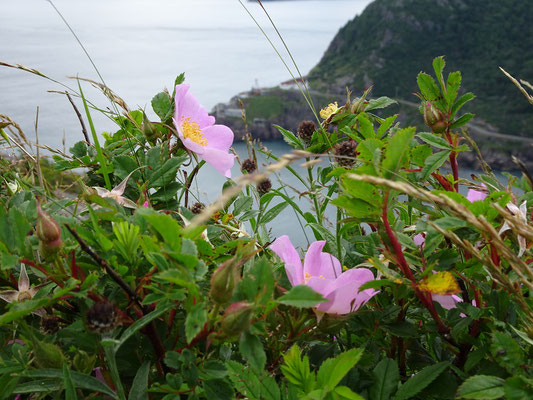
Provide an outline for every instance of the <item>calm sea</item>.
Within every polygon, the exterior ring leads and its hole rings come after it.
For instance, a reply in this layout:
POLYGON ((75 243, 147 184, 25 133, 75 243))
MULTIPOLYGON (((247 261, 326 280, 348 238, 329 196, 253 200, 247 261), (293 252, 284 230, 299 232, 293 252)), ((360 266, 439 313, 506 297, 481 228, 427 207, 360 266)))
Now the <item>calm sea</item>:
MULTIPOLYGON (((290 75, 251 18, 237 0, 54 0, 55 4, 75 31, 91 56, 107 84, 133 108, 141 107, 151 111, 150 98, 165 87, 171 87, 176 76, 184 71, 195 95, 208 109, 255 85, 272 86, 289 79, 290 75)), ((0 0, 0 61, 22 64, 39 70, 50 77, 74 87, 76 82, 65 77, 76 76, 98 79, 90 63, 70 32, 46 0, 0 0)), ((10 115, 32 136, 36 110, 39 105, 39 135, 41 142, 60 147, 64 134, 68 145, 80 139, 79 124, 66 97, 46 91, 63 89, 59 85, 22 71, 0 67, 0 113, 10 115)), ((319 60, 339 28, 363 10, 370 0, 310 0, 304 1, 267 2, 265 6, 276 23, 303 73, 307 73, 319 60)), ((266 17, 256 3, 242 1, 279 47, 280 45, 266 17)), ((88 97, 104 107, 109 106, 99 93, 85 85, 88 97)), ((113 123, 96 115, 98 131, 114 129, 113 123)))

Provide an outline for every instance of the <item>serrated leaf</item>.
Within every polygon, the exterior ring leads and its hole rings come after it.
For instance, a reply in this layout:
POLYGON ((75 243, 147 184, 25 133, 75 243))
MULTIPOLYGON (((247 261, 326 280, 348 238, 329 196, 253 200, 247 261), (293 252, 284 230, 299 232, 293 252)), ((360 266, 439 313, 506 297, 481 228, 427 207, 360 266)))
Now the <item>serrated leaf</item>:
POLYGON ((266 354, 264 350, 263 345, 261 341, 257 336, 250 333, 246 331, 241 335, 239 343, 239 348, 240 352, 244 358, 248 360, 248 364, 259 373, 263 370, 266 363, 266 354))
POLYGON ((374 137, 375 135, 372 122, 364 115, 366 114, 361 114, 357 116, 357 119, 359 123, 359 130, 364 139, 370 139, 374 137))
POLYGON ((458 129, 468 123, 475 115, 475 114, 470 113, 466 113, 459 118, 450 125, 450 130, 458 129))
POLYGON ((128 400, 149 400, 148 387, 148 379, 150 368, 150 361, 145 361, 140 367, 137 372, 134 379, 129 393, 128 400))
POLYGON ((393 400, 406 400, 416 395, 430 384, 443 372, 450 366, 450 362, 441 362, 437 364, 428 366, 417 373, 401 386, 395 396, 393 400))
POLYGON ((214 400, 230 400, 234 399, 234 393, 233 389, 229 383, 225 380, 221 379, 213 379, 211 380, 204 381, 202 385, 205 391, 207 399, 214 400))
POLYGON ((426 158, 424 166, 421 173, 421 180, 423 181, 427 180, 430 175, 444 164, 448 160, 451 153, 450 149, 445 151, 442 151, 435 153, 430 156, 426 158))
POLYGON ((330 202, 334 205, 347 211, 348 214, 354 217, 359 218, 372 218, 377 216, 381 214, 381 209, 375 205, 367 202, 360 199, 354 198, 348 196, 342 195, 330 202))
POLYGON ((380 98, 370 100, 368 105, 365 107, 365 111, 371 111, 377 109, 382 109, 387 107, 393 104, 397 104, 397 101, 394 100, 388 97, 382 96, 384 97, 378 97, 380 98))
POLYGON ((363 355, 363 349, 351 349, 340 354, 334 358, 330 358, 322 363, 317 374, 317 381, 318 387, 327 391, 332 391, 344 377, 357 363, 363 355))
POLYGON ((431 102, 436 102, 434 101, 441 98, 441 92, 434 79, 430 75, 420 72, 417 77, 417 83, 421 92, 423 97, 427 100, 431 102))
POLYGON ((411 151, 411 159, 414 164, 423 167, 425 164, 426 159, 433 154, 432 150, 430 146, 426 144, 422 144, 413 148, 411 151))
POLYGON ((185 323, 185 331, 188 344, 201 332, 204 326, 207 321, 207 312, 205 308, 207 306, 203 303, 199 302, 192 306, 191 311, 187 315, 185 323))
POLYGON ((151 104, 154 111, 160 118, 162 122, 172 108, 171 101, 167 93, 163 92, 160 92, 152 98, 151 104))
POLYGON ((279 303, 290 306, 302 308, 308 308, 327 301, 327 299, 323 298, 322 295, 314 291, 313 289, 306 285, 297 285, 292 288, 282 296, 277 299, 279 303))
POLYGON ((487 400, 500 398, 504 396, 504 391, 503 387, 504 381, 503 379, 495 376, 480 375, 476 375, 467 379, 459 388, 457 394, 457 398, 472 399, 480 399, 487 400))
POLYGON ((374 160, 375 150, 383 148, 383 142, 376 138, 370 138, 372 139, 367 139, 359 143, 356 150, 358 154, 358 159, 371 162, 374 160))
POLYGON ((400 379, 397 362, 386 357, 377 364, 372 373, 374 378, 374 382, 369 391, 370 400, 388 400, 396 390, 400 379))
POLYGON ((304 149, 303 143, 301 141, 298 137, 291 132, 277 125, 274 125, 275 129, 276 127, 283 137, 284 141, 292 147, 295 148, 300 149, 304 149))
POLYGON ((378 129, 377 134, 380 138, 385 134, 388 129, 392 126, 396 119, 397 119, 398 115, 397 114, 391 116, 387 118, 383 121, 378 129))
POLYGON ((444 89, 443 71, 445 66, 444 56, 435 57, 432 63, 433 68, 438 81, 442 89, 444 89))
POLYGON ((170 158, 159 168, 157 170, 153 171, 150 177, 148 188, 153 188, 162 187, 169 184, 175 180, 177 172, 179 168, 188 157, 185 155, 170 158))
POLYGON ((457 72, 451 72, 448 76, 446 87, 446 100, 449 108, 454 103, 457 97, 461 84, 461 80, 462 80, 460 72, 456 71, 457 72))
POLYGON ((426 143, 434 147, 445 150, 451 150, 452 148, 450 144, 444 139, 441 137, 433 133, 429 132, 421 132, 416 135, 426 143))
POLYGON ((274 206, 265 213, 261 218, 260 222, 261 224, 265 224, 271 221, 275 218, 287 207, 289 203, 285 202, 278 204, 274 206))
POLYGON ((229 377, 233 384, 236 390, 246 397, 252 400, 259 400, 261 395, 261 384, 257 375, 249 368, 242 364, 232 361, 225 362, 229 372, 229 377))
POLYGON ((453 118, 455 115, 459 110, 463 106, 468 102, 474 99, 475 95, 474 94, 469 92, 461 96, 452 106, 450 118, 453 118))
POLYGON ((340 399, 353 400, 364 400, 364 398, 358 394, 354 392, 349 388, 345 386, 340 386, 334 389, 336 390, 334 391, 335 395, 339 396, 340 399))
POLYGON ((395 133, 389 140, 387 144, 384 158, 382 164, 382 172, 384 177, 390 179, 397 179, 397 173, 401 167, 405 164, 409 156, 410 142, 414 136, 415 132, 415 128, 406 128, 395 133))
POLYGON ((73 380, 72 379, 70 371, 67 364, 63 364, 63 381, 65 388, 65 400, 77 400, 78 398, 73 380))
POLYGON ((347 176, 343 176, 341 179, 343 188, 347 194, 348 194, 352 197, 365 201, 378 207, 380 207, 382 203, 381 194, 377 187, 367 182, 359 181, 351 179, 347 176))

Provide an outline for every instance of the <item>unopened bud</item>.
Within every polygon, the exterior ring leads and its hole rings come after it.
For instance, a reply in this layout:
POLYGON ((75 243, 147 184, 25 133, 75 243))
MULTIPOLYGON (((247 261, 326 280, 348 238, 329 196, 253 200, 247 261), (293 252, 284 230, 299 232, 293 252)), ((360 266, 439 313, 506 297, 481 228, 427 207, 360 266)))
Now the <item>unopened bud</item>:
POLYGON ((446 129, 447 125, 446 118, 444 114, 439 110, 434 107, 429 102, 425 102, 424 107, 424 121, 427 126, 430 127, 433 132, 438 133, 442 133, 446 129))
POLYGON ((42 256, 46 259, 56 254, 57 254, 63 243, 61 239, 61 229, 58 224, 50 215, 43 211, 39 202, 37 204, 37 210, 38 216, 37 220, 36 233, 39 240, 39 249, 42 256))
POLYGON ((155 126, 152 122, 150 122, 145 113, 143 115, 142 132, 146 138, 150 143, 154 144, 156 140, 158 137, 158 133, 155 126))
POLYGON ((351 105, 350 111, 354 114, 358 114, 364 111, 368 103, 369 102, 365 100, 365 96, 363 96, 353 101, 351 105))
POLYGON ((251 318, 254 312, 253 305, 247 302, 241 301, 230 305, 226 310, 221 321, 221 331, 227 336, 235 336, 246 330, 250 326, 251 318))
POLYGON ((238 269, 239 265, 234 258, 233 258, 220 265, 216 271, 213 274, 210 281, 211 286, 209 294, 215 303, 219 304, 223 304, 230 301, 236 284, 239 279, 239 271, 238 269))

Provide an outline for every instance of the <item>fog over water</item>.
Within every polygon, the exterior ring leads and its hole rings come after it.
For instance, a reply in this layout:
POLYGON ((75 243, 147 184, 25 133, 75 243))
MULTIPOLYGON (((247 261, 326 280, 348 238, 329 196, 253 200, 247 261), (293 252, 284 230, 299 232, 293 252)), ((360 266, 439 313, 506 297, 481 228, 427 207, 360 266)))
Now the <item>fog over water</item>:
MULTIPOLYGON (((55 0, 55 4, 75 31, 98 67, 106 83, 133 108, 138 106, 151 111, 150 99, 165 86, 170 87, 178 74, 184 72, 193 92, 208 109, 257 83, 261 86, 272 86, 291 77, 255 24, 237 0, 55 0)), ((65 77, 76 76, 98 79, 90 63, 70 32, 46 0, 0 0, 0 61, 24 64, 75 88, 76 82, 65 77)), ((40 106, 39 129, 41 141, 53 147, 61 146, 62 136, 66 135, 67 147, 81 138, 79 123, 64 95, 46 93, 49 90, 62 90, 60 86, 26 72, 0 67, 0 113, 10 115, 32 136, 36 107, 40 106)), ((265 6, 278 26, 304 75, 318 62, 338 29, 364 9, 370 0, 303 1, 267 2, 265 6)), ((244 2, 273 40, 275 36, 259 6, 252 2, 244 2)), ((85 85, 88 97, 104 107, 109 105, 96 91, 85 85)), ((113 124, 101 116, 95 115, 98 131, 114 129, 113 124)))

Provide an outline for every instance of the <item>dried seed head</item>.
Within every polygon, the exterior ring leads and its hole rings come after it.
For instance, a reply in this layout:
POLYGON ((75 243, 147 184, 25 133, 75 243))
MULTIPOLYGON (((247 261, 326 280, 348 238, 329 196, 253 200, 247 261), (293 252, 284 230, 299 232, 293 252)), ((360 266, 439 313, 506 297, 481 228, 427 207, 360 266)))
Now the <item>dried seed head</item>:
POLYGON ((348 167, 352 166, 355 162, 357 154, 356 152, 357 144, 354 140, 347 140, 337 144, 334 148, 333 153, 337 156, 336 161, 339 166, 343 166, 348 167))
POLYGON ((201 212, 205 209, 205 205, 203 203, 197 202, 191 206, 190 211, 194 214, 201 214, 201 212))
POLYGON ((270 191, 272 187, 272 182, 268 178, 264 180, 263 180, 258 183, 257 184, 257 190, 260 196, 262 196, 270 191))
POLYGON ((299 125, 297 131, 298 136, 307 143, 310 143, 311 141, 312 136, 316 129, 316 125, 313 121, 305 120, 307 121, 302 121, 299 125))
POLYGON ((110 303, 104 302, 100 302, 94 304, 88 311, 86 315, 86 319, 87 327, 90 331, 97 333, 105 333, 111 331, 116 325, 118 321, 118 316, 114 305, 110 303))
POLYGON ((250 159, 245 159, 242 164, 241 167, 241 172, 250 174, 254 172, 257 168, 256 162, 254 160, 250 159))
POLYGON ((41 322, 40 327, 42 332, 46 334, 52 334, 57 332, 60 328, 60 320, 61 320, 58 316, 52 315, 45 315, 41 320, 41 322))

